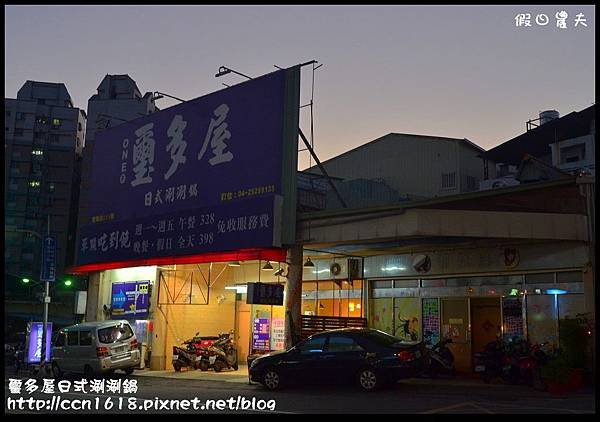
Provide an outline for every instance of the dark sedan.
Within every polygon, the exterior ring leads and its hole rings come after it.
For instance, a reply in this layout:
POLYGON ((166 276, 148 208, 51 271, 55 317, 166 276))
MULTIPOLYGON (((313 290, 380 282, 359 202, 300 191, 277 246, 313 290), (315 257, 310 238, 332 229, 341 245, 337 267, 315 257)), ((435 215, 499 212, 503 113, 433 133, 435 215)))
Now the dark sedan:
POLYGON ((250 380, 260 383, 270 390, 277 390, 290 383, 356 383, 365 391, 373 391, 384 385, 393 383, 400 379, 418 375, 423 368, 425 356, 425 348, 423 343, 406 343, 395 337, 378 330, 362 328, 350 328, 328 331, 316 334, 286 351, 275 352, 259 357, 252 362, 249 371, 250 380))

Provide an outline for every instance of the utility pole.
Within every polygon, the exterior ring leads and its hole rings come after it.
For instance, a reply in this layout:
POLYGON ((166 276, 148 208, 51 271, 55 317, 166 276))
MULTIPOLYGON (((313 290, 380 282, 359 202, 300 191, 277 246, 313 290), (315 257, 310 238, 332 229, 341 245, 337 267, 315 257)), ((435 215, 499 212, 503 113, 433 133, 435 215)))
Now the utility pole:
MULTIPOLYGON (((48 314, 48 310, 50 298, 49 293, 49 277, 46 277, 45 282, 44 306, 43 327, 42 343, 40 363, 40 372, 43 377, 45 370, 47 335, 48 314)), ((47 236, 50 237, 50 214, 48 214, 47 219, 47 236)), ((42 263, 40 271, 40 282, 43 275, 43 270, 44 266, 43 257, 42 258, 42 263)), ((44 245, 42 245, 42 252, 44 249, 44 245)))

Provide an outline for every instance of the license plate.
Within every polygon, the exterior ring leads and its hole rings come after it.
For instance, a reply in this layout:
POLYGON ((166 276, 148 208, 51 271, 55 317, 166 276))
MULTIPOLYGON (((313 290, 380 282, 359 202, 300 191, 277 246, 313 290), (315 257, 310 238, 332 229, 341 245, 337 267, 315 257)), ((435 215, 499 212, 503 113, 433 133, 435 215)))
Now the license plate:
POLYGON ((476 371, 474 372, 484 372, 485 370, 485 366, 483 365, 477 365, 474 370, 476 371))
POLYGON ((215 363, 217 357, 215 356, 210 356, 209 359, 209 364, 211 364, 211 365, 215 363))
POLYGON ((202 356, 196 356, 195 359, 196 361, 200 361, 202 358, 202 356))
POLYGON ((173 355, 172 361, 173 360, 174 361, 178 360, 178 355, 173 355))

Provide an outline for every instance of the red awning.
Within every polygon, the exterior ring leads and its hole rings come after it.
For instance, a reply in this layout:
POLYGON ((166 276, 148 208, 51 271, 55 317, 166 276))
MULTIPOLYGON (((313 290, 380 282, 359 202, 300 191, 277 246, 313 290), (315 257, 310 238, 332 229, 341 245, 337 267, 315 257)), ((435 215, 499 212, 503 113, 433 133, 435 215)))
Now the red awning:
POLYGON ((260 260, 278 262, 285 262, 287 252, 286 249, 276 248, 271 248, 267 249, 244 249, 235 251, 208 253, 184 256, 164 257, 144 259, 124 261, 115 261, 82 265, 70 267, 64 271, 68 274, 81 274, 98 271, 131 267, 159 265, 190 264, 194 264, 214 262, 244 261, 249 260, 260 260))

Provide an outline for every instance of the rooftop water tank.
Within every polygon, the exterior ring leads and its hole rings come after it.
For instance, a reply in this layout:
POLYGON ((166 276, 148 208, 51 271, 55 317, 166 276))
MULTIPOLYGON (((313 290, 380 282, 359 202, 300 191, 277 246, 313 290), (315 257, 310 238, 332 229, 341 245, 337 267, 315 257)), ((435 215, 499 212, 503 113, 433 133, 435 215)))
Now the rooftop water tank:
POLYGON ((539 113, 540 122, 540 126, 552 120, 560 118, 559 117, 559 112, 555 110, 547 110, 539 113))

